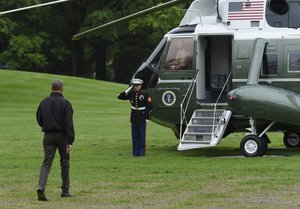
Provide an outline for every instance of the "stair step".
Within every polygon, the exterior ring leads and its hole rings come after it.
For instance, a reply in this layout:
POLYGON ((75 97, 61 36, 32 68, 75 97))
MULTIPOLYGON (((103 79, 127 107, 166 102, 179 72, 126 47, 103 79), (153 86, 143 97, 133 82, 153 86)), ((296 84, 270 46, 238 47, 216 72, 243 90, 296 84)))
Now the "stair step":
POLYGON ((213 127, 216 127, 216 125, 214 126, 210 125, 206 126, 191 125, 187 127, 188 129, 189 134, 190 132, 203 133, 211 133, 213 131, 213 127))
POLYGON ((180 141, 178 148, 178 150, 184 150, 198 148, 213 146, 219 143, 223 135, 227 125, 230 119, 232 112, 228 110, 217 110, 217 111, 206 109, 206 110, 203 109, 199 110, 195 110, 193 115, 189 122, 185 131, 180 141))
POLYGON ((183 138, 182 141, 183 142, 195 142, 210 143, 211 139, 211 134, 207 134, 191 133, 185 133, 183 138))
POLYGON ((178 149, 179 151, 193 149, 199 148, 203 148, 212 146, 211 144, 203 143, 183 143, 181 142, 178 147, 178 149))
POLYGON ((179 143, 184 144, 198 144, 209 145, 210 143, 210 141, 196 141, 188 140, 186 141, 182 141, 179 143))
POLYGON ((223 112, 223 110, 219 110, 215 112, 213 111, 215 110, 198 110, 196 111, 195 112, 195 117, 212 117, 216 116, 217 117, 221 117, 223 112))
POLYGON ((192 118, 191 120, 191 124, 196 125, 211 125, 218 124, 218 118, 192 118))

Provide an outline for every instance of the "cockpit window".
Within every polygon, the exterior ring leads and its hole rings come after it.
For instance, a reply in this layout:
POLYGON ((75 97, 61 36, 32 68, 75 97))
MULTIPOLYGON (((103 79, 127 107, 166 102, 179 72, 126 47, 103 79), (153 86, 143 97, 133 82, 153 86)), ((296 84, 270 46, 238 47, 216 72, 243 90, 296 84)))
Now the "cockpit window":
POLYGON ((170 43, 169 49, 167 55, 164 65, 164 69, 167 70, 191 70, 192 68, 193 45, 193 38, 191 37, 187 37, 185 38, 173 38, 170 43))
POLYGON ((167 40, 167 38, 163 38, 159 44, 148 59, 148 60, 153 68, 157 70, 161 67, 160 66, 162 57, 163 50, 164 51, 167 40))

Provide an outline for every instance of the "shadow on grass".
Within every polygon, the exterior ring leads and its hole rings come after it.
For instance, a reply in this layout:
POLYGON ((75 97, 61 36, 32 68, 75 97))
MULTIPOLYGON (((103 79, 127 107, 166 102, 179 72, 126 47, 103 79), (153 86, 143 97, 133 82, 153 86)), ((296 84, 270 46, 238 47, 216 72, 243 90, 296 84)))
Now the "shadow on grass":
POLYGON ((291 156, 296 156, 300 155, 300 148, 293 148, 277 147, 270 147, 269 149, 268 147, 267 155, 274 155, 291 156))
MULTIPOLYGON (((244 157, 239 148, 240 147, 233 147, 219 146, 197 149, 190 150, 180 151, 177 150, 177 146, 166 146, 162 147, 155 147, 153 148, 155 153, 160 153, 158 154, 167 153, 169 155, 185 157, 205 157, 209 158, 216 157, 233 157, 231 158, 238 157, 236 158, 244 157)), ((266 157, 283 157, 296 156, 300 155, 300 148, 295 148, 275 147, 272 147, 268 148, 267 153, 263 156, 266 157)))
POLYGON ((176 145, 174 146, 175 145, 171 146, 155 147, 156 146, 151 147, 152 151, 158 154, 163 154, 165 153, 169 155, 185 157, 208 157, 223 156, 230 156, 241 155, 240 151, 238 148, 228 147, 217 147, 219 146, 205 148, 188 150, 182 151, 178 151, 176 145))

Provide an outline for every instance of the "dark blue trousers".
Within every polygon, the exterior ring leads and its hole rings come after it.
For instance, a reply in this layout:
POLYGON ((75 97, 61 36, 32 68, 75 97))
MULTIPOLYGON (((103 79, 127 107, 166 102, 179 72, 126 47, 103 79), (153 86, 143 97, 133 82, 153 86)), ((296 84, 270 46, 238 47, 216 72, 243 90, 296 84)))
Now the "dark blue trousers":
POLYGON ((145 156, 146 154, 146 123, 137 125, 132 123, 131 122, 132 134, 132 152, 133 156, 145 156))

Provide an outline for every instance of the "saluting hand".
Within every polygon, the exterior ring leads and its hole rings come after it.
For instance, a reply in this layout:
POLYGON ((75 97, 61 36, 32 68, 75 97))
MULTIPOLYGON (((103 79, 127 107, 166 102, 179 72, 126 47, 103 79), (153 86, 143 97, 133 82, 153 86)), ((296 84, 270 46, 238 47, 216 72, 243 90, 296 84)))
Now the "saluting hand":
POLYGON ((66 153, 68 154, 72 149, 72 144, 68 144, 66 148, 66 153))

